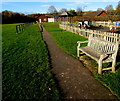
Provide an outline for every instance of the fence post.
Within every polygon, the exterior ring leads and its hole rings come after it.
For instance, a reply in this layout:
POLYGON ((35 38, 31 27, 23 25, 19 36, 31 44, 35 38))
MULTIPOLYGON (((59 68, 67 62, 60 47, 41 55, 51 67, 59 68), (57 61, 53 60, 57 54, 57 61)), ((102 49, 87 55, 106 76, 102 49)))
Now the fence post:
POLYGON ((19 25, 16 25, 16 33, 18 33, 18 27, 17 26, 19 25))
POLYGON ((19 24, 19 30, 21 34, 21 26, 19 24))
POLYGON ((16 33, 20 33, 21 32, 20 27, 20 25, 16 25, 16 33))

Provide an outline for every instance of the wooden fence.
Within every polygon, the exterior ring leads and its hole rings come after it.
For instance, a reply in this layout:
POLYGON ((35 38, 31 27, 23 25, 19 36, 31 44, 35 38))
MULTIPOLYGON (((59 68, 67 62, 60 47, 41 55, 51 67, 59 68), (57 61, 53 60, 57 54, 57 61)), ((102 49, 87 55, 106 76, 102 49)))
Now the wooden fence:
POLYGON ((22 24, 16 25, 16 32, 17 34, 23 32, 25 28, 26 27, 27 27, 33 24, 34 23, 26 23, 22 24))
POLYGON ((113 22, 103 21, 93 21, 93 24, 98 26, 101 25, 105 27, 109 27, 110 25, 111 22, 115 27, 116 23, 117 22, 113 22))
POLYGON ((19 24, 21 25, 16 25, 16 33, 21 33, 24 29, 24 24, 19 24))
POLYGON ((116 33, 104 32, 96 30, 84 29, 80 29, 79 27, 73 26, 69 24, 59 24, 59 26, 60 28, 65 30, 68 31, 72 32, 76 34, 78 34, 85 37, 90 37, 88 36, 92 34, 94 37, 100 37, 98 38, 103 39, 110 42, 114 42, 119 41, 120 44, 120 34, 116 33))

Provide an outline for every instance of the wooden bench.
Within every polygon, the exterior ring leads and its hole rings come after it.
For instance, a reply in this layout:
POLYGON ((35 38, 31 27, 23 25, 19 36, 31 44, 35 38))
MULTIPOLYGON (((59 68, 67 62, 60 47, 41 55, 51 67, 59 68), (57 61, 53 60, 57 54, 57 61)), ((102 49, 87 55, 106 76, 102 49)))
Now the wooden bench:
POLYGON ((80 55, 80 51, 81 51, 96 61, 97 61, 98 65, 98 73, 101 74, 102 74, 103 69, 104 70, 108 70, 112 69, 112 72, 115 72, 115 68, 116 58, 118 50, 119 43, 117 42, 115 43, 109 42, 105 40, 100 39, 96 37, 93 37, 91 34, 88 39, 88 41, 78 41, 77 44, 78 42, 77 50, 77 54, 78 58, 80 55), (112 67, 107 68, 103 68, 102 65, 103 63, 107 63, 108 62, 112 62, 112 67), (81 43, 86 43, 86 42, 88 43, 87 46, 83 47, 80 47, 81 43))

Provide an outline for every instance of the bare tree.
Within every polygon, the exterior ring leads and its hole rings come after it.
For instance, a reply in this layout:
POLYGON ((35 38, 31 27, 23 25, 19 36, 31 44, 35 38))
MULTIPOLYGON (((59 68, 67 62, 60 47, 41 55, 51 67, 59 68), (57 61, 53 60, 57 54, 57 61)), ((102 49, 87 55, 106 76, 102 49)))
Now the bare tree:
POLYGON ((65 8, 63 8, 58 11, 61 13, 62 13, 68 10, 65 8))
POLYGON ((50 6, 48 9, 48 13, 52 14, 57 13, 57 11, 55 7, 54 6, 50 6))
POLYGON ((106 11, 110 11, 114 10, 112 5, 107 5, 105 8, 106 11))
POLYGON ((116 9, 120 10, 120 1, 119 1, 116 9))
POLYGON ((120 1, 119 1, 117 6, 116 9, 117 14, 120 15, 120 1))
POLYGON ((113 14, 115 13, 112 5, 107 5, 105 8, 105 9, 107 12, 107 14, 111 15, 115 15, 113 14))
POLYGON ((98 8, 97 11, 103 11, 103 9, 102 8, 98 8))
POLYGON ((77 7, 76 12, 77 10, 77 15, 78 15, 82 16, 83 10, 81 7, 77 7))

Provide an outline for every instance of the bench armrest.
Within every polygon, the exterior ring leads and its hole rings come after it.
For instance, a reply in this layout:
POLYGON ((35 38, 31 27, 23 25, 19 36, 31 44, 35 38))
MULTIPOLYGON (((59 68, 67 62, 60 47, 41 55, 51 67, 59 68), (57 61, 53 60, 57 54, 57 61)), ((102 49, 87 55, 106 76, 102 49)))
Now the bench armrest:
POLYGON ((116 52, 114 51, 112 52, 104 52, 100 54, 100 57, 99 62, 103 61, 103 59, 107 58, 110 54, 114 54, 116 52))
POLYGON ((114 54, 116 52, 114 51, 110 52, 102 52, 100 55, 100 60, 102 60, 107 56, 110 54, 114 54))
POLYGON ((114 51, 110 52, 103 52, 102 55, 110 54, 114 54, 116 52, 114 51))
POLYGON ((114 51, 110 52, 101 53, 104 55, 113 54, 116 52, 114 51))
POLYGON ((80 43, 88 43, 88 41, 77 41, 78 45, 77 47, 79 50, 80 45, 82 44, 80 43))
POLYGON ((77 43, 87 43, 89 41, 77 41, 77 43))
POLYGON ((106 52, 106 54, 112 54, 116 52, 114 51, 110 52, 106 52))

